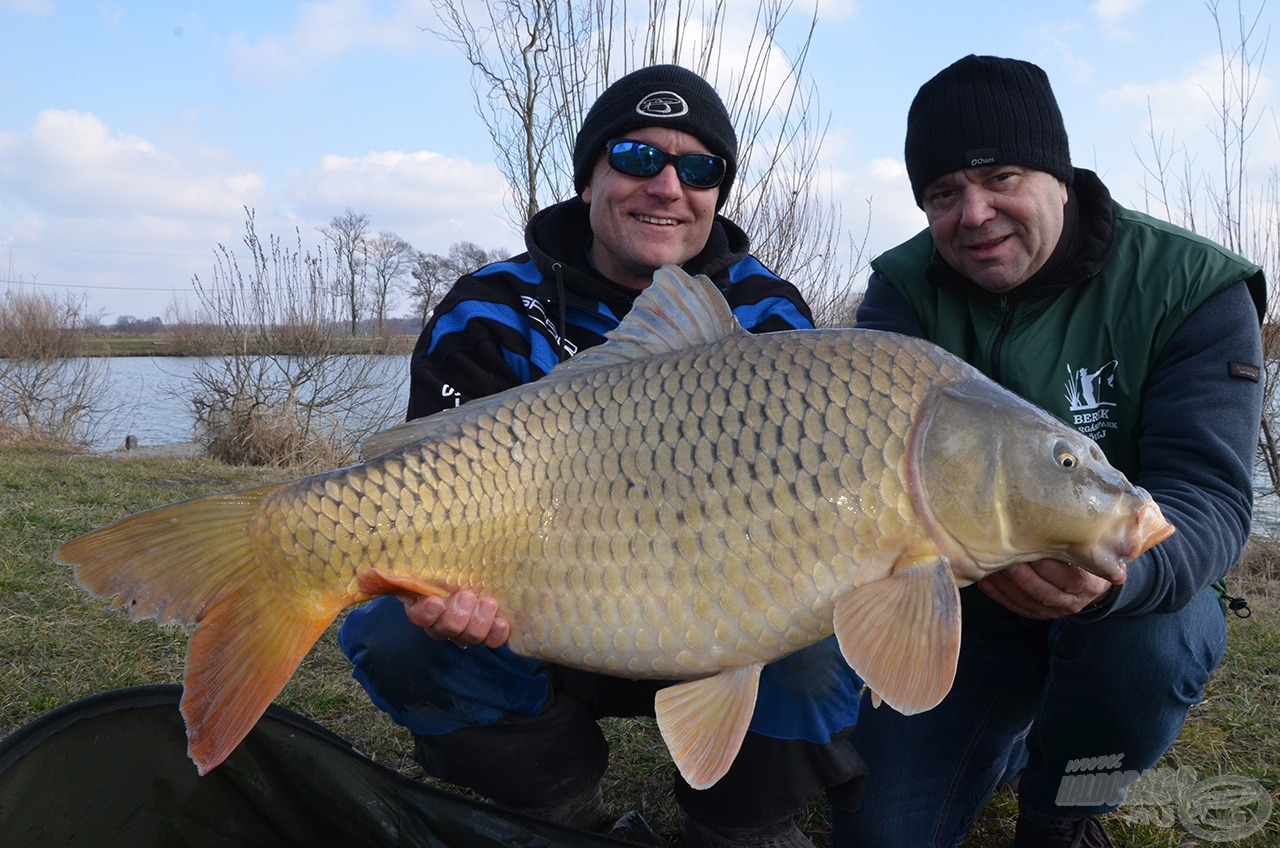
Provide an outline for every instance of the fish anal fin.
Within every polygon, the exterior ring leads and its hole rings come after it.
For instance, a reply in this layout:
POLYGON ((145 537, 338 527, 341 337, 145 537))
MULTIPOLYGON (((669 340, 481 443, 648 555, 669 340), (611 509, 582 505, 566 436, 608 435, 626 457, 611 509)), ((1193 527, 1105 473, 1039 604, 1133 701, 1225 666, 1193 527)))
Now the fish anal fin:
POLYGON ((837 598, 833 625, 843 656, 879 698, 907 716, 933 708, 947 695, 954 679, 961 637, 960 602, 958 588, 944 559, 935 558, 897 567, 890 576, 856 588, 837 598))
POLYGON ((357 577, 357 583, 362 593, 370 597, 389 595, 410 599, 420 596, 429 596, 446 597, 454 590, 411 575, 396 574, 376 569, 372 569, 360 573, 357 577))
POLYGON ((282 605, 279 597, 263 590, 267 583, 229 590, 216 605, 207 610, 190 639, 187 653, 183 695, 180 707, 187 725, 188 753, 202 776, 225 760, 250 731, 297 668, 304 656, 351 599, 339 596, 326 599, 304 597, 282 605))
POLYGON ((685 682, 661 689, 655 699, 657 724, 680 773, 693 789, 705 789, 715 784, 730 768, 742 744, 754 710, 762 664, 728 668, 713 676, 685 682))

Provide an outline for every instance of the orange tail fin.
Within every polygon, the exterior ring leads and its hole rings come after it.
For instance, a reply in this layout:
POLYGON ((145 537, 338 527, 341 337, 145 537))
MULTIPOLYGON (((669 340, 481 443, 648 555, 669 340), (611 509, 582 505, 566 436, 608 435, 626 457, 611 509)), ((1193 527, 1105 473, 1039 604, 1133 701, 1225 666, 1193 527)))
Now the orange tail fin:
POLYGON ((188 647, 181 708, 188 727, 189 753, 202 775, 223 761, 251 729, 317 639, 352 598, 343 587, 289 585, 278 570, 264 568, 260 556, 261 544, 256 527, 263 500, 286 484, 274 484, 253 489, 198 498, 140 513, 66 543, 54 555, 58 562, 74 566, 77 579, 89 593, 127 608, 132 618, 196 626, 188 647))

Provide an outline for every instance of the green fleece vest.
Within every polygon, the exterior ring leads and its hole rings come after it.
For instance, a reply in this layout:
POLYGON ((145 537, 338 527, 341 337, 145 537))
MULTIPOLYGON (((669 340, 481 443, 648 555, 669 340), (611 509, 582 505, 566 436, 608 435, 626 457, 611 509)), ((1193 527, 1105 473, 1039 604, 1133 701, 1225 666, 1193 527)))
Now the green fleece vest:
POLYGON ((1137 474, 1137 447, 1145 382, 1166 344, 1188 316, 1208 298, 1244 280, 1261 285, 1260 268, 1203 237, 1117 205, 1114 250, 1102 271, 1083 283, 1044 297, 1026 299, 980 298, 927 282, 924 272, 935 250, 928 230, 876 258, 872 264, 909 303, 924 326, 926 337, 971 363, 1018 394, 1039 405, 1097 441, 1112 464, 1132 478, 1137 474))

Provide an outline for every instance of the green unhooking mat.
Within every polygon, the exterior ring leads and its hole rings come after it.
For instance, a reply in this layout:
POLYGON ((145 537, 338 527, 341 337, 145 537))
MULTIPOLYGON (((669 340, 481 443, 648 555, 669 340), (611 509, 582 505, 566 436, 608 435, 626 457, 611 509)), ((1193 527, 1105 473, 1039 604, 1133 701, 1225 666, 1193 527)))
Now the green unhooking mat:
POLYGON ((391 846, 437 848, 509 848, 513 846, 565 846, 569 848, 616 848, 626 843, 521 816, 425 786, 365 758, 343 740, 297 714, 273 705, 228 760, 202 778, 186 755, 185 730, 178 709, 181 687, 164 685, 113 690, 72 703, 44 715, 0 741, 0 846, 7 848, 53 848, 57 846, 141 846, 199 848, 262 846, 391 846))

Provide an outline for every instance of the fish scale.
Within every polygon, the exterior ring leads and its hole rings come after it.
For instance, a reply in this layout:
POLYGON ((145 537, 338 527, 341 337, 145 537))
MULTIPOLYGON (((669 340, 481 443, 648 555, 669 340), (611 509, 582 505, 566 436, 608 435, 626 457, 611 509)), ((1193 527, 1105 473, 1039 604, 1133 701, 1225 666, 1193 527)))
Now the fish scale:
POLYGON ((659 727, 681 773, 697 789, 715 784, 733 761, 751 717, 762 666, 835 633, 843 655, 879 697, 908 714, 933 707, 949 690, 959 649, 959 587, 1016 562, 1053 556, 1121 583, 1125 563, 1172 532, 1147 494, 1113 470, 1093 443, 928 342, 864 330, 816 330, 748 335, 710 281, 662 268, 606 343, 565 362, 545 378, 393 429, 369 441, 364 464, 241 492, 213 495, 131 516, 62 545, 57 553, 89 591, 128 608, 132 616, 192 624, 182 705, 191 756, 202 774, 228 757, 338 612, 380 594, 444 595, 463 586, 492 594, 511 625, 510 648, 524 656, 620 676, 684 681, 659 690, 654 704, 659 727))
POLYGON ((526 395, 499 413, 477 408, 448 439, 397 452, 354 470, 278 491, 263 530, 282 550, 306 551, 305 539, 291 537, 295 527, 316 527, 315 553, 352 585, 359 570, 374 568, 491 593, 513 625, 512 648, 520 654, 632 676, 678 678, 705 675, 730 662, 770 661, 831 634, 834 596, 872 547, 894 545, 913 525, 913 510, 903 493, 900 444, 922 398, 937 381, 954 381, 956 373, 916 354, 910 392, 893 399, 893 361, 870 334, 818 331, 739 339, 711 350, 683 351, 627 367, 589 373, 526 395), (863 375, 874 392, 865 396, 832 387, 841 369, 863 375), (420 495, 409 512, 391 487, 420 495), (795 580, 797 559, 820 564, 795 580), (732 363, 744 363, 750 380, 739 381, 732 363), (656 605, 650 599, 674 593, 678 601, 656 605), (677 644, 696 644, 697 650, 670 651, 677 644), (821 564, 844 562, 845 574, 821 564))

